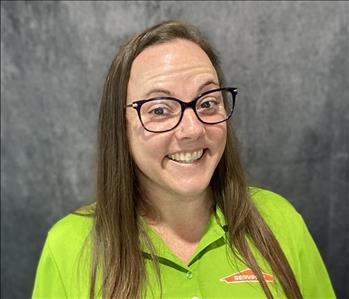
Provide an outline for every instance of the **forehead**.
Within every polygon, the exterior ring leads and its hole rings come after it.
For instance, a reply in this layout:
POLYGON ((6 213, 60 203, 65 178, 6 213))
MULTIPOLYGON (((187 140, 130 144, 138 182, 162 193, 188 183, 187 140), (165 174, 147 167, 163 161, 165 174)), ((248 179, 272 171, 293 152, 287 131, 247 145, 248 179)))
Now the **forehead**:
POLYGON ((141 96, 149 87, 169 88, 180 85, 184 87, 187 85, 200 84, 199 81, 206 80, 218 81, 217 75, 215 69, 206 53, 196 43, 183 39, 177 39, 172 41, 148 47, 136 57, 132 64, 128 88, 128 93, 134 97, 141 96))
POLYGON ((186 63, 192 62, 201 63, 205 63, 213 67, 211 62, 209 58, 202 48, 193 42, 188 40, 182 39, 176 39, 171 41, 164 43, 151 46, 142 51, 136 58, 133 62, 132 67, 131 73, 143 70, 145 66, 146 67, 151 68, 158 66, 160 64, 168 66, 175 62, 179 63, 181 62, 186 63))

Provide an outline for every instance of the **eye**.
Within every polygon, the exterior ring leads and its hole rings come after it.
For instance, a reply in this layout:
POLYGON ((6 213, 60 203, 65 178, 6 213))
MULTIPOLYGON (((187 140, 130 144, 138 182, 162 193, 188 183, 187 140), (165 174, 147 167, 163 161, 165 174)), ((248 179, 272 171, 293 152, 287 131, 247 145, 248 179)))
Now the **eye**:
POLYGON ((206 113, 210 112, 212 113, 217 110, 219 103, 219 102, 216 98, 212 97, 208 97, 208 98, 203 99, 198 105, 196 109, 197 109, 198 112, 203 113, 207 112, 206 113))
POLYGON ((200 104, 199 108, 207 109, 214 108, 216 105, 217 107, 217 101, 214 99, 210 99, 212 100, 206 100, 200 104))
POLYGON ((154 99, 156 100, 151 100, 145 103, 140 110, 142 119, 145 121, 158 121, 170 119, 170 118, 178 116, 179 113, 180 115, 181 108, 180 104, 173 100, 169 99, 154 99))
POLYGON ((157 115, 157 116, 164 115, 169 113, 169 109, 165 107, 157 107, 147 112, 150 114, 157 115))

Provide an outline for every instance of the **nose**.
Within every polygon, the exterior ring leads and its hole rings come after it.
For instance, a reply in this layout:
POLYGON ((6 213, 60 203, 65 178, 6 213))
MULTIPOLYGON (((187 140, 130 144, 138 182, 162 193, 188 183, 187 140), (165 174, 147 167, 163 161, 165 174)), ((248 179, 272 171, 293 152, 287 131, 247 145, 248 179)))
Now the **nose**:
POLYGON ((184 139, 186 138, 195 140, 202 136, 205 132, 205 124, 200 121, 195 113, 192 108, 188 108, 184 110, 184 111, 182 119, 180 123, 176 129, 176 135, 178 139, 184 139))

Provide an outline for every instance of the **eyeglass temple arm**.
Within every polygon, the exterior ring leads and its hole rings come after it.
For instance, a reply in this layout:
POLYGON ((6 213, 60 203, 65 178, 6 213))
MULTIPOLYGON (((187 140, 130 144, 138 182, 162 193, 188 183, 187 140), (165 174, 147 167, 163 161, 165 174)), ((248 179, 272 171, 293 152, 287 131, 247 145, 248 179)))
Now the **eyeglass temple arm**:
POLYGON ((138 107, 138 103, 132 103, 124 106, 127 108, 128 107, 137 108, 138 107))

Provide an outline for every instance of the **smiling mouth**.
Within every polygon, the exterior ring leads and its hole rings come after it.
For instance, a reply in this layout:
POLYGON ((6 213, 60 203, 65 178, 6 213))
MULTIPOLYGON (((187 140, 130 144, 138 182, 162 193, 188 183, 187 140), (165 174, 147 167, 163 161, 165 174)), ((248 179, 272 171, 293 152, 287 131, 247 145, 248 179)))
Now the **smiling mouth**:
POLYGON ((198 160, 202 157, 204 153, 204 149, 202 149, 192 152, 185 152, 172 154, 167 156, 169 159, 175 161, 175 162, 184 163, 189 164, 187 163, 192 163, 198 160))

